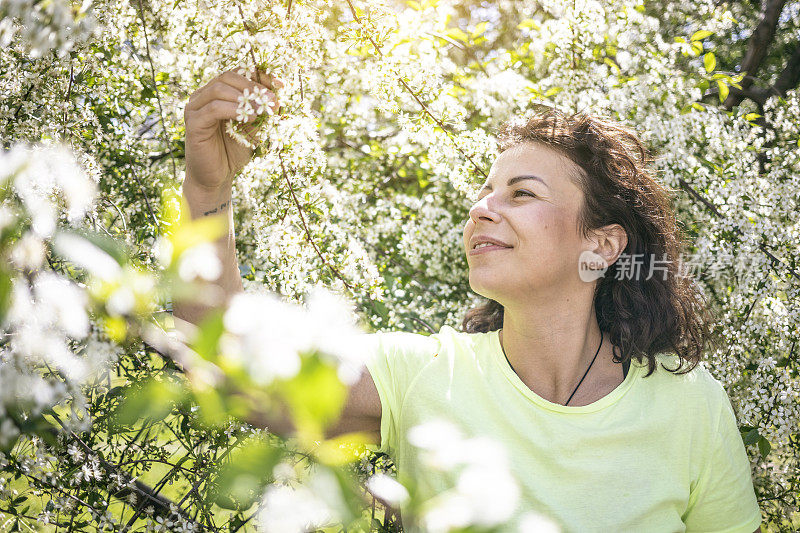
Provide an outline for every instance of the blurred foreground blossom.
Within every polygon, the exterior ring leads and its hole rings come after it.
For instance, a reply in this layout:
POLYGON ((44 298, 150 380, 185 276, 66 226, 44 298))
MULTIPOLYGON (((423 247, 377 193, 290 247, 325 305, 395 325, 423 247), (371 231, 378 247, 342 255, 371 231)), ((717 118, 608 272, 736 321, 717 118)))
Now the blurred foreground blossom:
POLYGON ((5 48, 12 44, 19 44, 30 53, 32 57, 40 57, 51 49, 61 56, 72 50, 75 44, 94 34, 96 30, 96 22, 91 12, 92 0, 85 0, 78 8, 72 7, 74 3, 64 0, 49 0, 44 2, 35 0, 5 0, 0 3, 0 48, 5 48))
POLYGON ((216 253, 215 248, 213 243, 205 242, 192 247, 182 254, 178 268, 178 272, 181 279, 185 281, 191 281, 198 278, 208 281, 216 280, 222 272, 222 266, 216 253))
POLYGON ((344 300, 319 285, 306 298, 306 308, 283 301, 277 296, 268 292, 252 293, 240 293, 234 296, 224 316, 224 325, 229 334, 222 339, 223 353, 246 367, 252 379, 260 384, 266 384, 277 378, 290 378, 299 372, 301 365, 301 354, 316 349, 337 366, 338 377, 343 383, 351 384, 355 382, 367 356, 365 335, 356 325, 352 309, 344 300))
POLYGON ((493 527, 507 522, 516 510, 520 495, 520 489, 510 470, 510 465, 505 448, 498 441, 482 436, 466 438, 456 426, 446 420, 432 420, 411 428, 408 434, 409 442, 420 449, 421 461, 428 467, 451 473, 456 480, 453 487, 438 494, 423 504, 420 516, 424 530, 432 532, 447 532, 451 530, 470 526, 493 527))
POLYGON ((539 514, 530 511, 523 514, 519 522, 518 533, 560 533, 560 528, 551 520, 539 514))
POLYGON ((340 520, 341 512, 337 510, 345 506, 341 498, 338 482, 329 470, 318 470, 313 473, 308 481, 296 487, 284 485, 270 485, 264 495, 262 508, 259 513, 260 530, 269 533, 301 533, 318 528, 335 521, 340 520))
POLYGON ((19 432, 17 426, 71 397, 72 421, 82 425, 89 421, 75 416, 85 403, 78 388, 116 357, 116 349, 102 340, 102 333, 90 323, 90 297, 85 286, 56 271, 40 269, 50 248, 74 259, 77 266, 84 267, 91 273, 102 269, 118 271, 120 266, 104 252, 91 253, 96 247, 83 237, 56 230, 59 217, 64 214, 68 223, 77 224, 92 206, 98 185, 82 168, 76 157, 65 147, 15 145, 0 154, 0 190, 3 194, 0 209, 0 229, 6 236, 0 245, 0 332, 4 339, 0 351, 0 421, 4 429, 0 448, 11 446, 19 432))
POLYGON ((397 507, 403 505, 409 498, 409 492, 405 487, 393 478, 383 473, 379 473, 370 477, 366 482, 366 486, 372 494, 390 505, 397 507))
POLYGON ((8 151, 0 153, 0 184, 12 178, 13 188, 31 217, 33 231, 42 237, 50 237, 56 228, 57 205, 52 197, 59 190, 66 204, 66 214, 69 221, 73 223, 81 219, 92 204, 97 192, 97 184, 84 173, 72 153, 64 147, 30 147, 23 145, 16 145, 8 151))

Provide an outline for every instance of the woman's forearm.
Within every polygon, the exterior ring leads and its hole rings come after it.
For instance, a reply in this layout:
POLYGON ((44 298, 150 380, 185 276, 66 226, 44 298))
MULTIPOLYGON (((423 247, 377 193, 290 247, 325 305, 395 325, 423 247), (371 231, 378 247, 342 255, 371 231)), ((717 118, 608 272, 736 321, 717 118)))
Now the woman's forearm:
POLYGON ((214 243, 217 255, 222 267, 220 277, 212 284, 219 289, 218 294, 208 295, 217 303, 191 303, 178 300, 173 303, 173 315, 177 318, 197 325, 209 311, 226 305, 233 295, 243 290, 235 248, 235 236, 233 226, 233 213, 231 203, 231 188, 229 184, 217 189, 207 189, 197 184, 187 175, 183 185, 183 196, 189 206, 191 218, 195 219, 207 216, 224 214, 225 228, 224 234, 214 243))

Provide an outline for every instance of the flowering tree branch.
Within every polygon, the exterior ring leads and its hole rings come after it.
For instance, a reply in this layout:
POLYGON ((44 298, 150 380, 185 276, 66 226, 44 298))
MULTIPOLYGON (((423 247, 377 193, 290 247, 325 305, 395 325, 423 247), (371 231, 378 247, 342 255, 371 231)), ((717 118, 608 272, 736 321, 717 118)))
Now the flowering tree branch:
MULTIPOLYGON (((769 46, 773 43, 779 17, 787 0, 768 0, 765 5, 761 20, 753 32, 748 42, 748 47, 739 70, 752 76, 758 71, 767 53, 769 46)), ((753 94, 746 91, 752 84, 752 78, 746 78, 741 81, 742 90, 735 93, 732 90, 723 105, 728 110, 739 104, 746 95, 753 94)))
MULTIPOLYGON (((419 97, 408 85, 406 81, 401 76, 397 76, 398 80, 403 87, 420 106, 425 113, 441 128, 452 142, 456 148, 472 165, 484 178, 488 177, 486 173, 480 166, 476 164, 470 156, 462 150, 460 146, 453 140, 448 128, 429 110, 427 106, 419 97)), ((364 29, 363 24, 351 0, 347 0, 348 6, 355 21, 364 29)), ((372 45, 378 55, 382 58, 383 54, 380 48, 369 33, 367 32, 367 38, 372 45)))

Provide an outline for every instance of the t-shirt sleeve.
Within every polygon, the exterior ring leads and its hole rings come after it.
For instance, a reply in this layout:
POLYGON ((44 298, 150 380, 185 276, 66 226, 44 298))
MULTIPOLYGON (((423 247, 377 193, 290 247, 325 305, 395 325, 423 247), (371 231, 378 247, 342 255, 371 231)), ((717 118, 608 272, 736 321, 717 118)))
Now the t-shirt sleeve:
POLYGON ((751 467, 730 401, 722 384, 714 380, 716 392, 713 396, 718 406, 717 426, 712 431, 704 466, 694 487, 690 492, 689 502, 683 518, 687 533, 711 532, 718 533, 752 533, 761 525, 761 514, 753 487, 751 467))
POLYGON ((412 382, 424 367, 428 363, 435 357, 439 349, 439 342, 436 337, 408 332, 395 331, 371 333, 371 349, 365 364, 375 384, 381 401, 380 446, 379 451, 392 455, 397 448, 399 419, 406 393, 412 382))

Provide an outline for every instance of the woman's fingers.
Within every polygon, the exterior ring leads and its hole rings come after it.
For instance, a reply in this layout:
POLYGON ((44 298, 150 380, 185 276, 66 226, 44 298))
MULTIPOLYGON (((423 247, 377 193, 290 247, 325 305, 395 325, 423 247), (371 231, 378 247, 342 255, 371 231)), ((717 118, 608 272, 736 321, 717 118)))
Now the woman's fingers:
POLYGON ((273 90, 277 88, 283 88, 286 84, 279 78, 270 73, 266 73, 262 71, 255 71, 256 77, 259 82, 273 90))
MULTIPOLYGON (((238 111, 245 88, 252 94, 258 87, 264 96, 262 102, 274 112, 278 112, 279 106, 276 95, 263 84, 252 81, 234 71, 228 71, 221 74, 192 94, 185 108, 184 117, 188 129, 210 132, 217 129, 219 121, 228 120, 237 120, 242 118, 238 111)), ((259 78, 273 87, 282 87, 283 83, 279 78, 262 72, 258 72, 259 78)), ((250 126, 246 126, 245 131, 248 138, 254 139, 257 128, 250 126)), ((246 118, 244 122, 252 122, 257 116, 255 112, 251 112, 246 118)), ((259 111, 259 104, 253 99, 250 104, 253 111, 259 111)))
POLYGON ((265 91, 267 103, 274 111, 277 110, 278 104, 277 98, 274 92, 267 89, 264 85, 253 82, 244 77, 232 72, 228 72, 221 75, 210 82, 205 86, 192 94, 186 106, 186 111, 193 111, 201 109, 209 103, 215 100, 222 100, 232 102, 238 102, 240 97, 243 96, 243 92, 246 88, 251 92, 257 88, 261 88, 265 91))
POLYGON ((257 80, 255 81, 239 73, 235 70, 230 70, 221 74, 218 79, 238 88, 243 91, 246 87, 251 89, 256 86, 260 86, 273 91, 278 88, 283 88, 285 85, 284 81, 272 74, 261 71, 251 71, 249 74, 257 80))
POLYGON ((212 128, 216 128, 219 121, 233 119, 237 118, 238 103, 222 100, 213 100, 198 109, 192 110, 187 109, 185 113, 185 120, 187 123, 191 122, 199 128, 203 129, 212 128))
POLYGON ((275 89, 273 83, 279 87, 283 86, 282 82, 273 76, 264 73, 260 73, 261 77, 270 84, 270 86, 250 80, 234 71, 226 71, 215 78, 192 94, 186 106, 192 109, 197 109, 204 106, 210 101, 216 98, 236 101, 246 88, 252 93, 256 88, 267 90, 272 97, 276 97, 274 93, 270 88, 275 89), (235 96, 231 89, 237 92, 235 96))
POLYGON ((194 93, 190 98, 186 106, 186 110, 196 110, 203 107, 213 100, 222 100, 236 103, 243 92, 236 88, 221 81, 213 81, 194 93))

